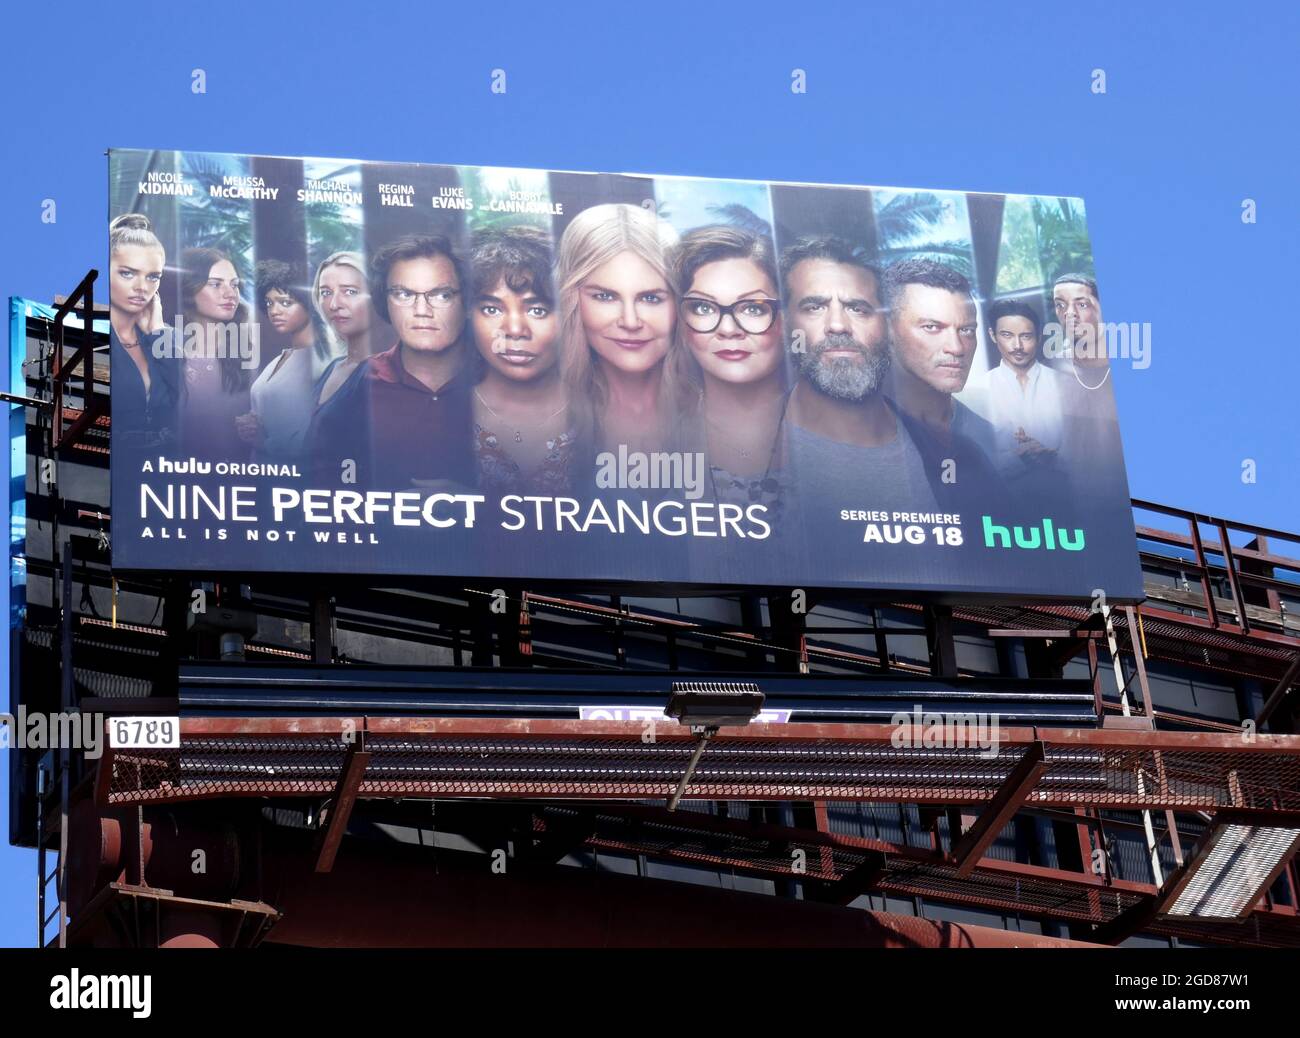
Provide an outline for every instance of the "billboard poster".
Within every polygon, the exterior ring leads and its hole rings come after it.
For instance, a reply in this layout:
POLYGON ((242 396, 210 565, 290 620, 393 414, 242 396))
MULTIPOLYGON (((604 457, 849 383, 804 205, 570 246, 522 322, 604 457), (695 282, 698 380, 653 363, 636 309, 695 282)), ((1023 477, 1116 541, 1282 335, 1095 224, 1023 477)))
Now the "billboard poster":
POLYGON ((110 151, 110 254, 113 560, 118 569, 470 577, 673 587, 821 587, 1051 598, 1142 597, 1102 312, 1082 202, 1070 198, 164 151, 110 151))

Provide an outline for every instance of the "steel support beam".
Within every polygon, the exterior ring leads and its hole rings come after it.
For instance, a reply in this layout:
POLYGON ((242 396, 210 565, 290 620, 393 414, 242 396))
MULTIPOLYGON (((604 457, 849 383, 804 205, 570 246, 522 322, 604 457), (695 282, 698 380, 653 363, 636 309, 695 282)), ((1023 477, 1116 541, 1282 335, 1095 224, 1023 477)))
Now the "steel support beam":
POLYGON ((886 873, 887 857, 883 852, 869 851, 864 862, 847 873, 837 882, 825 885, 819 892, 818 900, 831 904, 847 905, 853 902, 856 898, 877 888, 886 873))
POLYGON ((1257 726, 1262 727, 1266 724, 1290 693, 1292 687, 1300 681, 1300 652, 1298 652, 1286 672, 1270 694, 1261 708, 1256 719, 1257 726))
POLYGON ((957 874, 963 877, 969 876, 985 851, 1011 819, 1045 772, 1047 765, 1044 745, 1040 740, 1030 745, 995 797, 965 833, 954 842, 952 856, 957 866, 957 874))
POLYGON ((364 732, 356 732, 356 741, 349 748, 325 821, 325 828, 321 834, 315 872, 329 872, 332 868, 355 803, 371 754, 364 749, 364 732))
POLYGON ((335 634, 335 599, 324 591, 318 591, 312 594, 311 603, 312 612, 311 635, 312 659, 315 664, 329 664, 334 662, 335 634))

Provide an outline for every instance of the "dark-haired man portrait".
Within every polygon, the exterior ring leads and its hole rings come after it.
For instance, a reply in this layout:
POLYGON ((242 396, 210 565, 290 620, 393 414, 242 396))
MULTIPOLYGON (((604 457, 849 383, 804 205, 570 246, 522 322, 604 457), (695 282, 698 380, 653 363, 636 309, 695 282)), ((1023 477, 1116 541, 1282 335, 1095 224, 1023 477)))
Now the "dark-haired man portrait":
POLYGON ((880 275, 849 242, 835 237, 801 238, 783 252, 782 267, 787 317, 799 373, 786 413, 786 450, 804 505, 825 502, 868 501, 875 507, 926 509, 935 503, 921 455, 909 429, 880 391, 890 362, 880 275))
POLYGON ((978 342, 978 316, 969 281, 958 271, 942 263, 924 258, 900 260, 885 269, 882 284, 885 304, 889 312, 889 333, 894 362, 892 393, 898 406, 942 440, 954 435, 964 436, 986 450, 992 447, 992 426, 952 396, 965 388, 978 342))
POLYGON ((942 480, 944 498, 959 502, 998 496, 1000 484, 991 458, 995 445, 994 426, 953 396, 966 386, 978 342, 978 315, 970 284, 962 274, 951 267, 927 258, 910 258, 892 263, 882 274, 883 299, 888 311, 889 340, 893 363, 890 392, 901 413, 914 425, 914 432, 929 474, 942 480))
POLYGON ((1028 302, 1005 298, 991 303, 986 310, 987 333, 999 356, 999 363, 988 371, 985 381, 986 414, 995 427, 996 442, 995 463, 1011 485, 1025 479, 1034 483, 1046 481, 1059 469, 1059 456, 1063 444, 1064 398, 1067 388, 1060 373, 1040 360, 1043 320, 1028 302))
POLYGON ((365 486, 420 487, 449 483, 466 487, 474 483, 474 464, 470 440, 472 395, 465 342, 466 315, 461 265, 449 241, 440 235, 417 235, 400 238, 380 249, 370 260, 371 297, 377 314, 393 328, 396 344, 366 360, 361 370, 318 410, 313 422, 314 472, 318 479, 338 483, 345 459, 357 461, 356 482, 365 486))
POLYGON ((1096 282, 1091 277, 1077 273, 1065 273, 1055 278, 1052 289, 1052 300, 1063 343, 1067 348, 1068 355, 1078 372, 1080 385, 1086 390, 1099 389, 1104 383, 1109 371, 1108 349, 1096 282))

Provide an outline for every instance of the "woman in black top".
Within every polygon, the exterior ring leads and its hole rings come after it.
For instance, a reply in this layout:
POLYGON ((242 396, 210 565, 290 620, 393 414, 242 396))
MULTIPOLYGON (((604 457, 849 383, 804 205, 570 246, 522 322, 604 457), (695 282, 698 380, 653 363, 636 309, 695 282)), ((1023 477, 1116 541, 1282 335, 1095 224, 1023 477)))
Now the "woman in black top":
POLYGON ((143 213, 118 216, 110 225, 110 343, 114 447, 171 450, 175 445, 182 388, 179 364, 170 343, 170 330, 164 327, 159 291, 165 260, 164 248, 143 213))

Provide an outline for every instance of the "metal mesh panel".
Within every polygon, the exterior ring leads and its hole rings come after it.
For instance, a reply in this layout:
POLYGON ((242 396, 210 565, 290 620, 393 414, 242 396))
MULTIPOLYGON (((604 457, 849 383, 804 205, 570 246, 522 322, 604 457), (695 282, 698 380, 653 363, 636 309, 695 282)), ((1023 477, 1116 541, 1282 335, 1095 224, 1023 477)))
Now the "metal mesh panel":
POLYGON ((110 802, 138 802, 183 800, 217 796, 327 794, 334 789, 344 761, 346 748, 337 737, 314 735, 287 737, 244 737, 230 736, 185 738, 181 749, 156 751, 120 750, 113 755, 110 802))
POLYGON ((1167 917, 1157 921, 1148 928, 1147 932, 1174 937, 1190 942, 1206 944, 1228 944, 1251 947, 1272 948, 1300 948, 1300 918, 1276 913, 1255 912, 1244 920, 1202 920, 1167 917))
MULTIPOLYGON (((1154 888, 1106 884, 989 862, 960 877, 954 864, 921 850, 868 839, 749 823, 687 811, 670 816, 655 806, 542 804, 534 810, 533 837, 561 848, 571 845, 759 876, 810 882, 845 901, 866 890, 1044 918, 1099 924, 1112 920, 1154 893, 1154 888)), ((601 733, 489 735, 440 733, 366 734, 362 796, 485 796, 628 800, 663 797, 676 786, 695 743, 680 736, 643 744, 637 736, 601 733)), ((1027 744, 1004 745, 993 758, 967 751, 899 749, 879 739, 720 737, 709 745, 689 794, 702 800, 821 799, 832 789, 834 799, 975 804, 986 802, 1016 765, 1027 744)), ((1300 803, 1300 758, 1284 752, 1247 752, 1218 736, 1206 737, 1205 748, 1152 749, 1101 745, 1047 745, 1046 771, 1028 799, 1036 803, 1124 805, 1143 797, 1152 805, 1294 807, 1300 803)), ((214 734, 183 734, 183 749, 171 751, 114 751, 109 798, 118 803, 170 801, 232 795, 286 796, 330 795, 348 759, 350 745, 336 733, 214 734)), ((1156 919, 1145 931, 1200 942, 1300 947, 1300 918, 1258 911, 1244 923, 1156 919)), ((1085 733, 1083 741, 1106 742, 1105 733, 1085 733)))
MULTIPOLYGON (((695 744, 687 741, 644 743, 632 738, 522 740, 494 737, 466 739, 435 737, 418 739, 372 739, 367 747, 375 753, 362 788, 367 793, 587 795, 611 798, 670 795, 684 773, 695 744)), ((714 739, 705 750, 695 770, 687 795, 707 799, 800 799, 815 796, 856 796, 870 789, 881 798, 913 796, 920 790, 930 795, 982 800, 995 791, 1020 756, 1010 751, 990 761, 980 760, 977 751, 896 750, 888 745, 751 739, 739 740, 714 739)))
MULTIPOLYGON (((695 743, 682 737, 642 743, 638 735, 463 735, 458 734, 370 735, 365 745, 371 756, 359 793, 363 796, 502 796, 616 799, 670 796, 684 773, 695 743)), ((695 799, 774 800, 829 799, 961 804, 984 803, 996 794, 1025 751, 1025 744, 1002 744, 994 756, 977 749, 900 748, 880 740, 717 737, 707 745, 685 794, 695 799)), ((1025 802, 1061 806, 1300 809, 1300 755, 1241 750, 1048 745, 1045 772, 1025 802)), ((112 763, 110 798, 118 803, 247 794, 286 796, 331 791, 349 748, 337 735, 302 735, 185 737, 182 751, 118 751, 112 763)))
POLYGON ((828 846, 794 836, 789 839, 769 839, 764 837, 689 828, 658 820, 627 819, 598 813, 596 820, 597 830, 586 843, 601 850, 620 851, 673 861, 691 863, 763 876, 835 882, 866 863, 874 852, 869 848, 828 846))
POLYGON ((1205 808, 1234 806, 1287 809, 1300 807, 1300 760, 1293 756, 1240 752, 1111 748, 1047 752, 1048 771, 1028 799, 1033 803, 1081 803, 1105 806, 1201 807, 1205 808))
POLYGON ((891 860, 887 874, 880 884, 882 891, 1000 910, 1009 913, 1102 923, 1141 901, 1142 894, 1128 889, 1065 882, 1032 876, 1003 873, 990 869, 978 869, 968 877, 958 877, 955 867, 941 863, 922 863, 891 860))
MULTIPOLYGON (((858 841, 862 846, 827 845, 814 839, 800 839, 798 831, 789 831, 789 838, 713 830, 669 821, 598 812, 594 816, 595 830, 586 842, 599 849, 737 871, 769 878, 781 877, 834 884, 847 878, 869 861, 885 856, 882 874, 865 889, 1027 915, 1103 923, 1138 903, 1145 894, 1139 890, 1064 879, 979 867, 968 877, 958 877, 955 866, 938 861, 919 861, 879 841, 858 841)), ((580 810, 549 806, 543 811, 547 822, 580 818, 580 810)))
MULTIPOLYGON (((697 814, 691 823, 597 811, 591 817, 595 827, 585 844, 596 849, 735 871, 768 878, 785 878, 834 884, 844 880, 872 856, 884 855, 881 875, 862 890, 1068 922, 1102 924, 1112 920, 1154 894, 1154 888, 1099 884, 1064 874, 1042 875, 1000 867, 978 867, 967 877, 958 877, 955 866, 946 862, 917 860, 913 852, 873 840, 859 840, 862 846, 827 846, 792 829, 778 836, 768 831, 752 834, 703 829, 697 814), (795 851, 803 851, 804 863, 795 868, 795 851)), ((1300 918, 1281 913, 1256 913, 1246 921, 1157 919, 1145 932, 1202 943, 1273 947, 1300 947, 1300 918)), ((533 820, 537 835, 581 821, 584 809, 547 804, 533 820)))
MULTIPOLYGON (((783 876, 804 881, 838 882, 883 852, 864 847, 827 846, 811 841, 766 839, 731 833, 700 831, 653 820, 628 820, 606 815, 597 815, 597 832, 586 842, 595 847, 748 872, 766 876, 783 876)), ((938 863, 925 863, 887 856, 883 876, 870 888, 886 892, 1000 909, 1032 915, 1039 913, 1101 923, 1141 900, 1140 892, 1068 884, 1043 877, 1004 875, 992 870, 977 870, 971 877, 958 877, 954 867, 938 863)))

